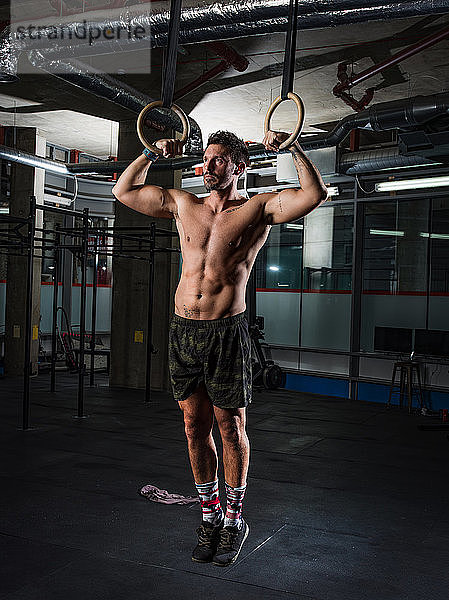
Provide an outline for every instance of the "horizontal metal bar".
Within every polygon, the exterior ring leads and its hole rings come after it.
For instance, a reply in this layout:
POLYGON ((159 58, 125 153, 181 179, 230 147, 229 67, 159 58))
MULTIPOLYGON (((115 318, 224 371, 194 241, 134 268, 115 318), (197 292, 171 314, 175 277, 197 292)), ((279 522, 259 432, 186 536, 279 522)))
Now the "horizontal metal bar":
POLYGON ((72 211, 68 209, 59 208, 55 207, 51 207, 46 205, 41 205, 37 204, 36 206, 36 210, 41 210, 45 212, 50 212, 58 214, 64 214, 70 216, 79 217, 83 218, 83 214, 82 212, 72 211))
MULTIPOLYGON (((321 354, 327 354, 345 356, 357 356, 362 358, 390 360, 404 360, 404 357, 409 357, 410 353, 390 352, 381 353, 373 352, 354 352, 332 349, 314 348, 302 346, 289 346, 274 344, 262 343, 263 346, 271 349, 288 350, 310 352, 321 354)), ((436 364, 449 364, 449 359, 438 359, 430 357, 430 358, 425 355, 418 355, 415 353, 415 358, 423 363, 436 364)))
POLYGON ((9 215, 4 214, 0 214, 0 224, 1 222, 10 223, 14 223, 27 224, 29 221, 29 217, 27 218, 16 217, 9 215))

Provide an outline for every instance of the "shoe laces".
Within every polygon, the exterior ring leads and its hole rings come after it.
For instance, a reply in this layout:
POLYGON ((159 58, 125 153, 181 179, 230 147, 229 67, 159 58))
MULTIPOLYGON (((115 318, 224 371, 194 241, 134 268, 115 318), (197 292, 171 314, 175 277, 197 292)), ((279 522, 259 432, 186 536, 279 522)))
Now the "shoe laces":
POLYGON ((233 549, 234 542, 236 541, 239 531, 232 531, 227 528, 223 528, 220 533, 220 540, 219 545, 220 549, 231 550, 233 549))
POLYGON ((204 525, 200 525, 197 530, 198 538, 198 544, 202 546, 209 546, 213 538, 214 533, 214 529, 212 528, 205 527, 204 525))

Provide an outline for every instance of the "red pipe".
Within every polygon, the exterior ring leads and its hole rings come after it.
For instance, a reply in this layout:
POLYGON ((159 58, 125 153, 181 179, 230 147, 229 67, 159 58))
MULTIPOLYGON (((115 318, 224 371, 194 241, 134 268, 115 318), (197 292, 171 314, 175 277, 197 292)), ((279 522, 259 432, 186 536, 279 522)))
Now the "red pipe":
POLYGON ((179 90, 174 94, 174 98, 176 101, 183 97, 192 91, 196 89, 214 77, 220 74, 228 69, 230 65, 224 60, 218 64, 214 67, 205 72, 196 79, 191 82, 179 90))
POLYGON ((353 98, 344 92, 351 89, 352 87, 392 66, 393 66, 435 44, 449 36, 449 25, 437 33, 427 37, 387 59, 367 69, 359 74, 355 74, 350 78, 347 74, 347 63, 341 63, 338 67, 337 77, 340 81, 333 89, 333 94, 342 99, 356 110, 360 110, 366 106, 372 98, 371 89, 373 92, 373 88, 369 88, 366 92, 362 100, 358 102, 353 98), (368 101, 369 95, 371 97, 368 101))
POLYGON ((233 48, 224 42, 220 41, 215 41, 213 42, 208 42, 206 45, 216 54, 224 59, 228 64, 238 71, 241 72, 245 71, 248 67, 249 63, 248 59, 244 56, 240 54, 233 48))
POLYGON ((211 79, 222 73, 232 66, 235 69, 240 72, 245 71, 249 65, 249 62, 247 58, 239 53, 229 45, 221 41, 214 42, 208 42, 206 45, 216 54, 220 56, 224 59, 214 67, 205 72, 193 81, 182 88, 175 93, 174 99, 177 100, 199 87, 211 79))

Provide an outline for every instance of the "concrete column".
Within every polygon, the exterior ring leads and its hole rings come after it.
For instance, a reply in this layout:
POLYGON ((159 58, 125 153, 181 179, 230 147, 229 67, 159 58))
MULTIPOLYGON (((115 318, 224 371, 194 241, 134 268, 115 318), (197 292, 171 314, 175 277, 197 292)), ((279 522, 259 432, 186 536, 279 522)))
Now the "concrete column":
MULTIPOLYGON (((130 388, 145 388, 147 358, 146 354, 147 318, 149 286, 149 262, 122 257, 115 255, 113 261, 112 318, 111 327, 111 386, 130 388)), ((153 305, 153 345, 157 350, 157 354, 153 354, 151 375, 152 389, 163 390, 170 390, 168 371, 168 332, 169 322, 174 310, 174 292, 177 281, 179 262, 178 253, 156 253, 153 305)), ((174 220, 151 218, 134 211, 116 201, 115 212, 115 227, 149 226, 152 221, 156 221, 158 228, 175 230, 174 220)), ((136 134, 136 124, 135 119, 120 123, 119 140, 119 160, 131 160, 140 154, 142 148, 136 134)), ((181 172, 157 172, 150 169, 147 182, 165 187, 179 188, 181 184, 181 172)), ((157 237, 157 247, 170 247, 177 244, 177 240, 170 237, 157 237)), ((142 252, 139 256, 149 256, 142 252)))
MULTIPOLYGON (((27 292, 26 286, 27 268, 26 252, 23 257, 9 255, 7 267, 6 312, 5 360, 5 374, 10 375, 23 375, 25 348, 25 331, 27 292)), ((11 169, 11 183, 10 216, 28 217, 30 208, 30 196, 35 195, 38 204, 43 204, 45 171, 13 162, 11 169)), ((46 143, 45 139, 39 136, 35 128, 8 128, 7 135, 8 139, 7 144, 12 146, 15 140, 15 147, 29 153, 45 157, 46 143)), ((38 347, 37 331, 40 319, 41 258, 34 258, 34 275, 32 289, 32 336, 31 351, 32 373, 37 373, 38 347)), ((42 211, 37 211, 36 226, 42 228, 43 224, 43 216, 42 211)), ((26 235, 26 226, 21 230, 26 235)), ((38 232, 35 237, 41 237, 38 232)), ((38 250, 34 254, 41 254, 38 250)))

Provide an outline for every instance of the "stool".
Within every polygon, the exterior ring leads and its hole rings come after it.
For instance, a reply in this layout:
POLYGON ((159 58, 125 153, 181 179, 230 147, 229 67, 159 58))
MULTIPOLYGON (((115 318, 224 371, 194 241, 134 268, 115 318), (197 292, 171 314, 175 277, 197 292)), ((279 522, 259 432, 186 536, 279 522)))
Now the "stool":
POLYGON ((419 405, 422 410, 424 403, 422 391, 420 365, 417 361, 403 361, 394 363, 391 382, 388 402, 387 406, 391 407, 391 398, 395 387, 397 387, 395 383, 397 371, 400 375, 399 392, 399 405, 402 409, 404 395, 407 394, 408 404, 408 411, 411 412, 413 396, 413 374, 416 373, 416 394, 419 400, 419 405))

